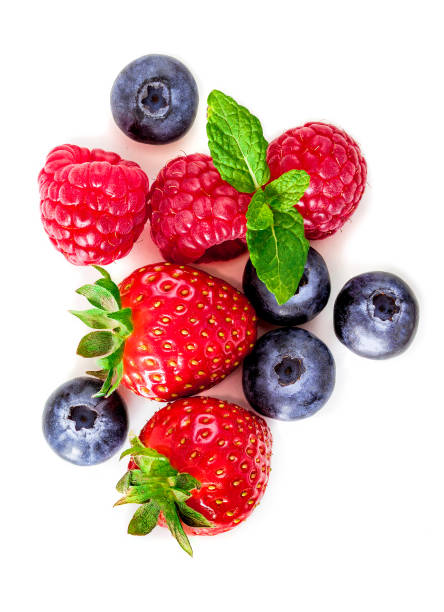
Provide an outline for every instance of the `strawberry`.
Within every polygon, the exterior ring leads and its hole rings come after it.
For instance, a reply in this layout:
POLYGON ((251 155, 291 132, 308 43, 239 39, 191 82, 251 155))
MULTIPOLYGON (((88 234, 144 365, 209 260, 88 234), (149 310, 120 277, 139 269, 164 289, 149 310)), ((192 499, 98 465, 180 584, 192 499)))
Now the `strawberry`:
POLYGON ((262 418, 239 406, 212 397, 194 397, 176 401, 157 411, 141 430, 140 437, 131 437, 131 448, 123 452, 122 456, 132 455, 128 470, 117 485, 117 490, 125 495, 116 504, 141 503, 129 525, 128 532, 134 535, 146 535, 158 524, 167 526, 185 551, 193 554, 186 533, 196 535, 214 535, 228 531, 246 519, 261 500, 269 479, 272 438, 269 428, 262 418))
POLYGON ((86 335, 80 342, 77 353, 86 357, 100 357, 101 371, 89 373, 105 380, 100 394, 109 396, 121 382, 138 395, 159 401, 168 401, 177 397, 190 395, 213 386, 227 376, 253 348, 256 338, 256 318, 253 308, 242 294, 227 283, 204 272, 187 266, 162 262, 141 267, 132 273, 117 287, 104 269, 94 266, 104 276, 93 285, 85 285, 78 290, 95 308, 84 311, 70 311, 89 326, 97 330, 86 335))

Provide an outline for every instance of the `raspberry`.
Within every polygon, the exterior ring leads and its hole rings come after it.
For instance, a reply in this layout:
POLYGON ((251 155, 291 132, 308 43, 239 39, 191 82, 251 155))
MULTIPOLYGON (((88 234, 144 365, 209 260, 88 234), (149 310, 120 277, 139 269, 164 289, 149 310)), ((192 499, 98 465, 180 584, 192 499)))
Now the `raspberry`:
POLYGON ((300 127, 289 130, 270 143, 267 153, 267 161, 270 167, 272 181, 291 169, 304 169, 310 176, 310 186, 296 206, 304 218, 306 237, 311 240, 322 239, 334 234, 349 218, 356 208, 362 196, 365 186, 367 171, 366 163, 356 142, 342 130, 332 125, 311 122, 300 127))
POLYGON ((173 159, 160 172, 150 191, 149 202, 149 212, 151 223, 151 237, 167 260, 177 263, 187 263, 231 259, 246 250, 246 219, 245 215, 251 196, 237 191, 222 179, 210 156, 201 154, 194 154, 173 159))
POLYGON ((44 167, 39 174, 41 217, 44 228, 54 246, 74 265, 98 264, 105 265, 127 254, 140 234, 148 216, 146 199, 149 187, 148 178, 137 163, 121 159, 117 154, 97 149, 90 150, 73 145, 63 145, 53 149, 49 154, 44 167))

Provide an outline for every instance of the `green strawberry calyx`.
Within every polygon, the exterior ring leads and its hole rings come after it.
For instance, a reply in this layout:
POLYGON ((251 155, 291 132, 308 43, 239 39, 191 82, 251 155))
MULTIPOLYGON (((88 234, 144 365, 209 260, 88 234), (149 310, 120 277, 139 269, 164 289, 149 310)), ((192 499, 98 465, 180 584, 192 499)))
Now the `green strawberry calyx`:
POLYGON ((77 354, 87 358, 101 357, 98 362, 101 369, 96 371, 87 371, 87 374, 103 380, 103 385, 95 397, 108 397, 118 388, 123 376, 123 354, 126 339, 132 334, 133 330, 130 308, 122 308, 120 293, 118 287, 112 280, 108 272, 100 266, 92 266, 103 276, 94 283, 81 286, 76 292, 85 297, 93 307, 83 311, 72 310, 68 311, 77 317, 89 327, 96 330, 87 334, 81 339, 77 348, 77 354))
POLYGON ((201 514, 190 507, 186 502, 192 495, 192 491, 200 489, 201 483, 188 473, 180 472, 172 467, 167 457, 148 447, 144 446, 138 437, 130 434, 130 441, 131 447, 121 454, 121 459, 129 455, 138 468, 128 470, 116 485, 117 491, 124 495, 115 504, 115 506, 131 503, 140 504, 128 526, 128 533, 132 535, 146 535, 152 531, 157 524, 161 512, 170 531, 182 548, 192 557, 192 550, 189 540, 183 528, 183 524, 194 527, 205 527, 210 528, 215 526, 201 514))
POLYGON ((217 90, 213 90, 208 97, 207 130, 209 148, 215 165, 222 178, 240 192, 253 194, 247 213, 247 229, 246 238, 252 264, 256 269, 258 276, 275 296, 278 304, 283 304, 294 295, 302 277, 309 249, 309 241, 305 238, 303 218, 294 207, 309 187, 310 177, 304 170, 291 170, 269 184, 270 172, 266 159, 267 145, 259 119, 232 98, 217 90))

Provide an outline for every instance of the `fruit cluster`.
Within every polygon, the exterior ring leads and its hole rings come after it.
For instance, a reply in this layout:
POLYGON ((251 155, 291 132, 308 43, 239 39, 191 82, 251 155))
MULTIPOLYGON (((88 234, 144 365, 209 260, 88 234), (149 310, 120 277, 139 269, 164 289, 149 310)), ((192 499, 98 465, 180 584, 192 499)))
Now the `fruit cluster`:
MULTIPOLYGON (((60 386, 47 400, 43 420, 44 436, 56 453, 77 465, 92 465, 108 459, 121 447, 129 429, 126 407, 117 390, 121 383, 140 396, 168 404, 157 411, 121 455, 130 457, 128 469, 116 486, 122 496, 116 504, 139 503, 127 532, 136 535, 148 534, 157 524, 168 527, 186 553, 192 554, 188 534, 212 535, 229 530, 247 518, 263 496, 269 479, 272 438, 267 422, 255 412, 213 397, 193 396, 215 386, 243 362, 243 390, 254 411, 267 417, 290 421, 313 415, 328 401, 335 384, 335 362, 329 349, 319 338, 299 327, 323 311, 331 295, 330 277, 325 261, 307 240, 325 238, 339 230, 355 210, 365 190, 367 165, 356 142, 341 129, 318 122, 289 130, 268 145, 258 118, 220 91, 212 91, 208 99, 207 131, 210 154, 183 155, 167 163, 151 186, 141 167, 112 153, 66 145, 52 149, 39 176, 42 223, 53 245, 74 265, 92 264, 101 278, 76 290, 90 302, 87 310, 70 311, 92 330, 80 340, 76 353, 86 358, 98 358, 98 369, 60 386), (151 236, 165 260, 136 269, 117 286, 103 266, 127 254, 150 219, 151 236), (249 254, 243 277, 243 294, 226 282, 188 264, 231 259, 248 250, 249 254), (257 338, 257 317, 278 327, 257 338)), ((111 91, 111 109, 116 122, 126 135, 142 143, 160 144, 176 140, 189 129, 197 112, 198 94, 194 77, 180 61, 166 56, 148 55, 131 62, 118 76, 111 91)), ((418 306, 412 291, 398 276, 383 272, 369 272, 352 278, 338 294, 334 308, 334 329, 339 340, 358 355, 380 360, 401 353, 410 343, 417 328, 418 306)))

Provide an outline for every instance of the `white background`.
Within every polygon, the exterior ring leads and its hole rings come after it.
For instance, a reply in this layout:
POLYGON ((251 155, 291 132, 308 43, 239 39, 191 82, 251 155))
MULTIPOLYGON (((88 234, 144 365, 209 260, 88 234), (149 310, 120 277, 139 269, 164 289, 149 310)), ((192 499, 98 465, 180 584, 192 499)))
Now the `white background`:
MULTIPOLYGON (((2 378, 2 555, 5 561, 1 597, 4 610, 174 610, 299 610, 303 612, 436 612, 444 610, 443 574, 444 526, 443 468, 444 458, 442 234, 443 230, 442 21, 439 1, 355 1, 302 2, 100 1, 47 2, 11 2, 3 10, 0 39, 2 63, 1 120, 2 378), (366 194, 351 222, 338 235, 314 245, 325 256, 332 278, 332 299, 323 313, 307 326, 330 346, 337 363, 337 385, 331 400, 316 416, 298 423, 270 422, 274 437, 273 471, 264 501, 247 522, 225 536, 193 538, 194 559, 186 557, 166 531, 159 528, 145 539, 125 535, 131 508, 111 508, 117 496, 113 486, 125 468, 115 457, 101 467, 79 468, 59 460, 46 445, 41 434, 41 414, 46 397, 60 383, 86 368, 74 351, 84 327, 66 312, 83 304, 73 290, 95 276, 88 270, 71 266, 52 248, 40 224, 36 177, 50 148, 66 142, 112 150, 141 164, 152 181, 165 162, 181 153, 206 152, 205 101, 211 88, 220 88, 250 108, 261 119, 267 139, 312 119, 331 122, 345 128, 360 144, 369 168, 366 194), (186 138, 171 145, 156 148, 129 141, 112 122, 108 97, 115 75, 131 60, 151 52, 172 54, 186 63, 197 78, 201 99, 197 121, 186 138), (375 269, 397 272, 414 288, 421 305, 420 328, 414 344, 403 356, 375 363, 353 355, 335 339, 332 324, 333 298, 352 275, 375 269)), ((117 281, 140 265, 161 259, 146 230, 130 256, 110 267, 117 281)), ((124 391, 135 431, 150 417, 156 406, 124 391)), ((239 370, 210 393, 243 404, 239 370)), ((245 256, 225 265, 206 266, 239 287, 245 256)))

